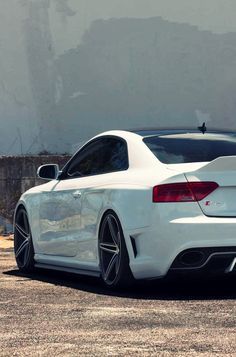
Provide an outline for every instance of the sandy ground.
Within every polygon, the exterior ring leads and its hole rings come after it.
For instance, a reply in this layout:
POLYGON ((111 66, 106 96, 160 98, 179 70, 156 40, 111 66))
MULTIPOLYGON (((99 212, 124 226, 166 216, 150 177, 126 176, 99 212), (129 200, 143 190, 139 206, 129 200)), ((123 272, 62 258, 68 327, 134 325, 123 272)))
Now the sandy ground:
POLYGON ((0 236, 0 250, 3 249, 12 248, 13 246, 13 236, 11 235, 6 237, 0 236))
POLYGON ((0 238, 0 356, 185 356, 236 356, 236 283, 235 278, 225 280, 184 282, 168 282, 145 284, 140 284, 127 291, 119 292, 111 292, 104 288, 97 279, 86 278, 44 271, 36 272, 28 277, 19 273, 15 265, 11 240, 0 238))

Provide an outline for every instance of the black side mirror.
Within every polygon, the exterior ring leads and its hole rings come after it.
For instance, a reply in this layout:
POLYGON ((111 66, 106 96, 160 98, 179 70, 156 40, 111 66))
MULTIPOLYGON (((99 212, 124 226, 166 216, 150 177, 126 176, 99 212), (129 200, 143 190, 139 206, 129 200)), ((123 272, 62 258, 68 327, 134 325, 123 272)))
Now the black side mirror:
POLYGON ((37 171, 37 176, 42 179, 48 180, 52 180, 57 179, 58 175, 60 171, 59 170, 59 166, 56 164, 46 164, 41 166, 40 166, 37 171))

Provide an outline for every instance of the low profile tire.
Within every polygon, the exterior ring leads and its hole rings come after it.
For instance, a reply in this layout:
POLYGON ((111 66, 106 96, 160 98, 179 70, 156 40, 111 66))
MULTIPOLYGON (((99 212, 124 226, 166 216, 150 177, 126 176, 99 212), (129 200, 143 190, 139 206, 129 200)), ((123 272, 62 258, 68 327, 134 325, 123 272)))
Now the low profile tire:
POLYGON ((131 284, 134 280, 129 266, 129 258, 122 229, 121 225, 117 216, 113 211, 108 211, 102 221, 100 229, 99 240, 99 257, 100 261, 101 277, 105 285, 111 288, 118 288, 125 287, 131 284))
POLYGON ((21 272, 27 273, 32 272, 34 268, 34 250, 32 240, 31 232, 28 218, 26 210, 24 208, 20 208, 16 214, 14 228, 14 249, 16 262, 18 267, 21 272))

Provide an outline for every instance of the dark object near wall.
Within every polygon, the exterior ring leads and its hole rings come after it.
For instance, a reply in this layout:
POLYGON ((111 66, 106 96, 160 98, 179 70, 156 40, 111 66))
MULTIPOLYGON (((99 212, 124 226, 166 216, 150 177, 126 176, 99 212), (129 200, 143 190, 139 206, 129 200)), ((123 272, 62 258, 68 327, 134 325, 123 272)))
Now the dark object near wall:
POLYGON ((58 164, 61 169, 69 159, 71 156, 57 155, 41 155, 39 156, 9 156, 11 157, 4 156, 0 157, 0 215, 11 220, 12 220, 15 206, 19 198, 23 192, 32 187, 46 182, 37 177, 36 173, 38 167, 44 164, 54 163, 58 164))

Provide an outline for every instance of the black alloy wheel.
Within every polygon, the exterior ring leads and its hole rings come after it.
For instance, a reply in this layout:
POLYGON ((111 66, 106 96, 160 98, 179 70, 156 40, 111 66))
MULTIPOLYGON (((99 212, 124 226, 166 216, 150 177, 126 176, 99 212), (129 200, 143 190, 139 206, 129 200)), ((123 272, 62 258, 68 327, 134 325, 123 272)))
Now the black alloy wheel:
POLYGON ((34 267, 34 250, 32 240, 31 232, 28 218, 26 210, 22 207, 20 207, 16 214, 14 228, 14 249, 16 262, 18 267, 20 271, 27 273, 32 271, 34 267))
POLYGON ((126 286, 132 282, 133 278, 129 265, 129 258, 122 229, 121 225, 117 216, 113 211, 108 211, 102 221, 100 230, 99 239, 99 254, 101 274, 102 279, 105 284, 106 285, 112 288, 117 288, 126 286))

